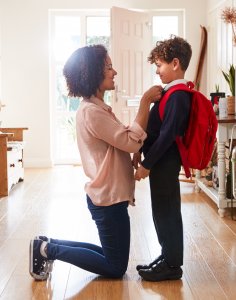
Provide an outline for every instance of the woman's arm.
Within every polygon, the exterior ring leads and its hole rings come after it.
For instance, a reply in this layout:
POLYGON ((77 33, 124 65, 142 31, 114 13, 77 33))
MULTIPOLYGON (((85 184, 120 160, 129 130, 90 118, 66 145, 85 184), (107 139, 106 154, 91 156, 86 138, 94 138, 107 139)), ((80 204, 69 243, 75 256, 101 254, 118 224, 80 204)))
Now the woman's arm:
POLYGON ((161 97, 163 88, 160 86, 155 85, 146 91, 143 95, 140 101, 140 104, 138 112, 136 116, 135 121, 136 122, 144 129, 142 130, 146 130, 147 125, 148 121, 150 107, 151 103, 158 101, 161 97))
POLYGON ((98 138, 119 149, 130 153, 134 153, 138 151, 142 145, 146 135, 145 131, 147 124, 150 105, 153 102, 157 101, 160 97, 162 87, 154 86, 145 92, 140 102, 140 106, 136 117, 134 123, 130 126, 126 126, 121 123, 116 119, 112 113, 96 105, 89 106, 84 110, 83 115, 84 120, 83 122, 87 128, 94 137, 98 138))

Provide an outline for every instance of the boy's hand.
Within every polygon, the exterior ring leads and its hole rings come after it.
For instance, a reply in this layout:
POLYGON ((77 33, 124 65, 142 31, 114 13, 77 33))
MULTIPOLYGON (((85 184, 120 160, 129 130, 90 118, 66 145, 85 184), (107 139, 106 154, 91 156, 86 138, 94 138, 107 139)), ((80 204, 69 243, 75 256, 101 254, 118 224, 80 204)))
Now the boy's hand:
POLYGON ((147 178, 145 177, 149 176, 150 170, 149 170, 145 168, 141 165, 140 166, 135 173, 134 178, 135 180, 140 181, 142 179, 147 178))
POLYGON ((160 100, 160 99, 162 95, 162 91, 163 89, 161 85, 155 85, 150 88, 143 94, 143 98, 150 103, 156 102, 156 101, 160 100))
POLYGON ((138 152, 133 154, 133 158, 132 162, 134 169, 135 167, 136 171, 141 163, 141 154, 142 153, 138 152))

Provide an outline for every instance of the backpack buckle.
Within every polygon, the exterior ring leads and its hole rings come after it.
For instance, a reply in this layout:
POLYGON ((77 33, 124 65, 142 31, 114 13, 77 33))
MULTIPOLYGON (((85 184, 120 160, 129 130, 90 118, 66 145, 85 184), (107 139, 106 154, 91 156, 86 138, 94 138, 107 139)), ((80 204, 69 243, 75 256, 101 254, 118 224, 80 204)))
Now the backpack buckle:
POLYGON ((194 84, 192 81, 188 81, 187 84, 188 87, 191 91, 193 89, 195 85, 194 84))

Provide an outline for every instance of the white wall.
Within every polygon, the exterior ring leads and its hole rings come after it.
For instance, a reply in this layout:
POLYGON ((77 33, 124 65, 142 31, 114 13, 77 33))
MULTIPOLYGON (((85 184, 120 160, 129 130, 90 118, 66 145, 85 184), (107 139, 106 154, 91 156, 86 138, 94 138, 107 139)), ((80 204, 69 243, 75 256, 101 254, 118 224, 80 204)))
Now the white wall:
POLYGON ((192 1, 186 0, 145 0, 107 0, 97 1, 96 5, 94 0, 86 0, 86 7, 82 1, 74 0, 42 0, 38 1, 34 0, 12 0, 0 1, 0 2, 1 48, 1 72, 2 88, 0 96, 7 106, 1 114, 4 127, 19 126, 30 128, 25 134, 25 139, 27 143, 25 150, 25 166, 33 166, 42 167, 51 166, 50 112, 49 85, 49 69, 48 36, 49 32, 48 15, 48 9, 109 9, 112 5, 126 8, 145 9, 170 9, 185 8, 186 16, 186 38, 192 46, 193 50, 193 57, 187 75, 188 79, 193 79, 200 45, 200 25, 206 25, 206 8, 207 4, 205 0, 192 1))

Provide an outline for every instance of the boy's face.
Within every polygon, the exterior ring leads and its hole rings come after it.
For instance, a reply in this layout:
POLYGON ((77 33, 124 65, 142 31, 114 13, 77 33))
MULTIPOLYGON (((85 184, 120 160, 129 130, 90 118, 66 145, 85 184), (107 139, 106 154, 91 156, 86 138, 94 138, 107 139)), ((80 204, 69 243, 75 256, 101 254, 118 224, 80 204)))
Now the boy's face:
POLYGON ((179 71, 179 60, 175 58, 171 61, 173 62, 168 63, 165 61, 160 59, 156 59, 155 63, 157 67, 156 74, 159 75, 161 80, 163 84, 167 84, 176 79, 182 79, 178 76, 180 76, 179 71))

